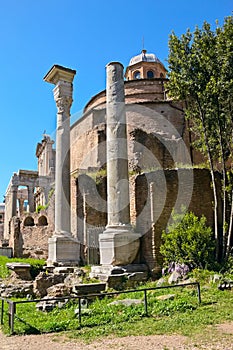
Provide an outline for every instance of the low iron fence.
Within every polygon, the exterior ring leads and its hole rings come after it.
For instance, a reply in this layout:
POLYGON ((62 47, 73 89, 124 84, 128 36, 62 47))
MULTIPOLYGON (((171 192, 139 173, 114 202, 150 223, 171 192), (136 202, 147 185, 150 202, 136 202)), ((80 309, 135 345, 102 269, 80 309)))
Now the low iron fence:
POLYGON ((8 324, 10 332, 13 336, 14 332, 14 326, 18 304, 35 303, 43 302, 48 301, 56 301, 71 300, 78 299, 78 306, 79 314, 78 312, 79 322, 79 326, 82 327, 82 309, 81 300, 95 297, 100 298, 107 296, 112 296, 122 294, 126 294, 140 292, 144 292, 144 307, 145 315, 148 316, 148 297, 147 292, 153 290, 157 290, 175 288, 182 288, 190 286, 196 286, 197 292, 198 303, 201 304, 201 295, 200 286, 199 282, 191 282, 193 283, 180 284, 168 286, 163 286, 147 288, 127 290, 121 291, 107 292, 87 294, 84 294, 76 296, 71 296, 43 299, 24 300, 16 301, 4 298, 0 298, 1 302, 1 306, 0 323, 2 326, 4 323, 4 306, 6 302, 8 305, 8 324))

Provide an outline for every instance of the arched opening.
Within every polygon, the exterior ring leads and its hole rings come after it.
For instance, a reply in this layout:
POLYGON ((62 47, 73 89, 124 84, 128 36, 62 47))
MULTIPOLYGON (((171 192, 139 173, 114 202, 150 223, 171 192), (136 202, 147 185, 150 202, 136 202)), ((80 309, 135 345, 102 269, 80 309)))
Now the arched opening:
POLYGON ((164 74, 162 73, 160 73, 160 78, 164 78, 164 74))
POLYGON ((135 71, 134 74, 134 79, 140 79, 141 77, 140 71, 135 71))
POLYGON ((150 79, 154 78, 154 72, 152 70, 148 70, 150 71, 147 71, 147 78, 150 79))
POLYGON ((43 215, 39 217, 38 222, 38 226, 47 226, 48 224, 48 222, 46 216, 43 215))
POLYGON ((29 216, 25 218, 23 225, 26 226, 34 226, 34 219, 30 216, 29 216))

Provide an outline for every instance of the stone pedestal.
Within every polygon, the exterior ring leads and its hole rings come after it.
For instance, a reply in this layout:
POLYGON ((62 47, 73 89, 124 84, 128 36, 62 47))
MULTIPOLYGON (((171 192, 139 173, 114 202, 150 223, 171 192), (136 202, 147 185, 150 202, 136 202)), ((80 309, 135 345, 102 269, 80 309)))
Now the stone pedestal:
POLYGON ((125 265, 132 263, 135 259, 137 255, 139 248, 140 243, 139 242, 140 234, 135 233, 134 234, 130 228, 124 228, 124 225, 121 229, 121 227, 114 228, 108 227, 107 230, 102 233, 99 238, 100 252, 100 265, 112 265, 114 266, 125 265))
POLYGON ((79 252, 80 246, 79 242, 70 236, 66 236, 64 235, 58 236, 55 235, 48 239, 48 258, 47 265, 49 266, 58 264, 70 266, 71 265, 77 265, 79 258, 80 253, 79 252))

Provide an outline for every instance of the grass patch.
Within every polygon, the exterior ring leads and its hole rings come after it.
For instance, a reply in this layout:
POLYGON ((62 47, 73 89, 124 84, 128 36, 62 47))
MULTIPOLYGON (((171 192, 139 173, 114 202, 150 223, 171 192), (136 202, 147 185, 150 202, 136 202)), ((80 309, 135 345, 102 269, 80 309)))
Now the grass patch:
MULTIPOLYGON (((18 304, 15 321, 15 334, 22 334, 41 333, 69 331, 68 337, 77 338, 83 341, 88 342, 107 336, 128 336, 162 334, 179 334, 187 336, 195 336, 203 334, 203 329, 209 325, 213 325, 227 321, 233 321, 232 307, 233 301, 233 291, 219 291, 216 284, 210 282, 210 276, 212 275, 207 272, 195 272, 195 275, 202 280, 201 292, 202 300, 202 304, 198 304, 196 288, 191 286, 189 287, 148 291, 148 315, 145 315, 143 300, 144 293, 139 291, 137 293, 121 294, 114 297, 106 297, 100 300, 96 299, 88 306, 88 312, 83 311, 82 318, 82 324, 80 328, 78 316, 74 314, 78 306, 77 301, 72 300, 61 309, 57 308, 50 312, 46 313, 36 310, 35 303, 23 304, 18 304), (142 300, 142 304, 133 305, 127 307, 123 305, 109 305, 113 301, 120 300, 125 298, 130 298, 142 300), (173 300, 158 300, 157 296, 165 294, 174 294, 173 300)), ((7 318, 7 306, 5 303, 4 324, 3 329, 5 333, 9 333, 7 318)), ((151 282, 141 287, 151 288, 156 286, 156 282, 151 282)))

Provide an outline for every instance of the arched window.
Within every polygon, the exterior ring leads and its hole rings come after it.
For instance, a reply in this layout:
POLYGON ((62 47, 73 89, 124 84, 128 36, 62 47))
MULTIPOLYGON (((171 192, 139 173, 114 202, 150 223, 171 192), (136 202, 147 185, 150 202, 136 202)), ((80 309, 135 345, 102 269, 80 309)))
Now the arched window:
POLYGON ((150 78, 148 79, 154 78, 154 72, 150 70, 148 71, 147 72, 147 78, 150 78))
POLYGON ((25 218, 24 222, 24 226, 34 226, 34 219, 30 216, 29 216, 25 218))
POLYGON ((164 78, 164 74, 162 73, 160 73, 160 78, 164 78))
POLYGON ((134 74, 134 79, 140 79, 141 77, 140 71, 135 71, 134 74))
POLYGON ((48 224, 48 222, 46 216, 43 215, 39 217, 38 222, 38 226, 47 226, 48 224))

